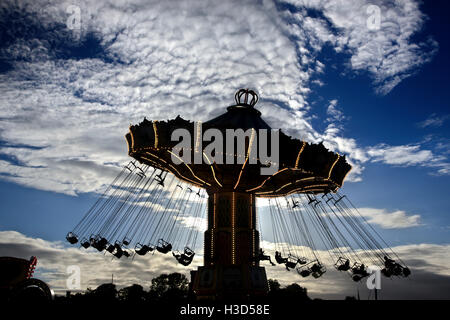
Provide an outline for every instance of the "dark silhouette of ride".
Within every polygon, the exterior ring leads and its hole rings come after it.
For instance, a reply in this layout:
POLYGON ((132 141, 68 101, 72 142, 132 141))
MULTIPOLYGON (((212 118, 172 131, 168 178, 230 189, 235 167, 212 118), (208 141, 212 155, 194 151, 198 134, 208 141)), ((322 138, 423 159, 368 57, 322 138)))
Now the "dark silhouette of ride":
POLYGON ((33 256, 29 260, 12 257, 0 257, 0 297, 2 301, 18 302, 20 301, 43 302, 51 300, 53 295, 48 285, 43 281, 32 277, 37 263, 37 258, 33 256))

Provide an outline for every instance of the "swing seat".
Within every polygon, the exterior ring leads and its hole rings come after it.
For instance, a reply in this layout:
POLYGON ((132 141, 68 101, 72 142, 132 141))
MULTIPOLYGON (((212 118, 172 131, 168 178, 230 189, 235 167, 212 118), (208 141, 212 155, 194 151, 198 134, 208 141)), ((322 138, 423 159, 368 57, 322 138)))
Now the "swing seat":
POLYGON ((408 277, 411 273, 410 269, 408 267, 404 267, 403 270, 403 275, 404 277, 408 277))
POLYGON ((285 259, 286 258, 283 258, 275 256, 275 259, 278 264, 282 264, 286 262, 285 259))
POLYGON ((116 247, 116 251, 113 255, 117 258, 119 259, 123 256, 124 252, 120 246, 116 246, 115 249, 116 247))
POLYGON ((307 277, 312 274, 314 276, 315 273, 318 278, 321 275, 317 276, 321 271, 322 265, 317 261, 319 260, 314 260, 307 263, 301 267, 296 268, 297 273, 301 276, 303 277, 307 277))
POLYGON ((81 246, 85 248, 86 249, 90 247, 90 243, 87 239, 83 239, 81 242, 81 246))
POLYGON ((312 275, 315 278, 317 278, 321 277, 326 271, 326 267, 319 263, 317 264, 315 264, 311 267, 312 275))
POLYGON ((357 282, 362 281, 360 280, 364 277, 357 275, 353 275, 352 278, 353 281, 357 282))
POLYGON ((99 239, 96 239, 92 245, 92 247, 93 247, 99 251, 99 252, 103 251, 106 247, 108 243, 107 239, 103 237, 99 239))
POLYGON ((78 238, 74 233, 70 232, 66 235, 66 240, 71 244, 76 244, 78 242, 78 238))
POLYGON ((322 266, 321 265, 321 264, 317 262, 313 264, 310 268, 311 271, 314 272, 318 272, 320 271, 322 266))
POLYGON ((353 275, 356 275, 360 277, 361 279, 369 275, 366 270, 364 264, 361 264, 357 262, 355 262, 352 268, 352 271, 353 275))
POLYGON ((308 269, 303 269, 303 270, 300 268, 298 268, 296 269, 298 274, 303 277, 308 277, 311 273, 312 272, 308 269))
POLYGON ((340 256, 338 260, 335 264, 336 269, 339 271, 346 271, 350 270, 351 266, 350 265, 350 260, 346 258, 341 257, 340 256))
POLYGON ((302 257, 298 259, 297 262, 298 264, 303 265, 307 264, 307 258, 303 257, 302 257))
POLYGON ((124 238, 122 242, 123 245, 128 246, 129 245, 131 240, 125 237, 124 238))
POLYGON ((339 271, 346 271, 350 270, 350 266, 345 264, 343 264, 337 267, 338 272, 339 271))
POLYGON ((280 252, 278 251, 276 251, 275 254, 275 259, 278 264, 283 264, 287 262, 287 258, 283 258, 280 252))
POLYGON ((91 246, 95 245, 95 243, 97 239, 98 236, 91 235, 89 239, 90 245, 91 246))
POLYGON ((172 246, 169 244, 168 246, 162 247, 157 246, 156 248, 158 252, 165 254, 166 254, 171 251, 172 246))
POLYGON ((156 180, 158 185, 160 185, 164 188, 165 187, 164 183, 166 176, 162 177, 162 172, 161 174, 156 176, 154 179, 155 180, 156 180))
POLYGON ((288 269, 291 269, 295 268, 299 260, 299 258, 291 254, 288 254, 287 260, 285 264, 288 269))
POLYGON ((184 254, 182 254, 180 258, 180 260, 177 260, 184 266, 188 266, 193 260, 193 255, 189 256, 187 256, 184 254))
POLYGON ((178 260, 180 264, 184 265, 182 266, 187 266, 191 264, 192 260, 192 257, 187 257, 182 255, 180 259, 181 260, 178 260))
POLYGON ((115 248, 115 246, 111 244, 109 244, 106 249, 106 251, 107 251, 112 254, 114 252, 115 248))
POLYGON ((192 261, 195 254, 190 248, 186 247, 185 248, 183 253, 175 252, 172 253, 178 263, 182 264, 184 266, 188 266, 192 261))
POLYGON ((363 277, 365 277, 369 275, 366 270, 356 269, 352 269, 352 271, 353 275, 357 275, 363 277))
POLYGON ((395 261, 395 260, 392 259, 387 256, 384 256, 384 264, 385 268, 390 269, 394 268, 397 264, 395 261))
POLYGON ((114 253, 113 254, 116 258, 120 259, 122 257, 124 252, 119 243, 116 241, 115 245, 114 243, 114 248, 116 249, 114 253))
POLYGON ((126 258, 130 257, 130 253, 126 250, 123 250, 123 256, 128 257, 126 258))
POLYGON ((168 242, 162 239, 159 239, 158 241, 158 245, 156 247, 157 251, 162 252, 160 253, 167 254, 172 249, 172 245, 168 242))
POLYGON ((137 254, 142 256, 146 254, 150 251, 154 251, 152 250, 154 249, 147 245, 143 245, 139 243, 138 243, 135 248, 135 251, 137 254))
POLYGON ((289 261, 288 260, 285 264, 286 268, 291 269, 295 268, 297 263, 295 262, 296 263, 289 261))
POLYGON ((392 272, 388 269, 384 268, 381 270, 381 272, 385 277, 389 277, 388 278, 392 276, 392 272))
POLYGON ((403 274, 403 269, 399 264, 395 264, 397 265, 392 269, 393 275, 398 276, 399 276, 403 274))
POLYGON ((317 278, 323 275, 326 271, 326 270, 325 266, 321 264, 321 263, 316 260, 316 262, 310 267, 310 271, 312 272, 313 277, 317 278))
POLYGON ((321 277, 325 272, 313 272, 312 275, 315 279, 316 277, 316 279, 321 277))
POLYGON ((193 257, 195 254, 195 252, 191 249, 189 247, 185 247, 184 250, 184 255, 187 257, 193 257))

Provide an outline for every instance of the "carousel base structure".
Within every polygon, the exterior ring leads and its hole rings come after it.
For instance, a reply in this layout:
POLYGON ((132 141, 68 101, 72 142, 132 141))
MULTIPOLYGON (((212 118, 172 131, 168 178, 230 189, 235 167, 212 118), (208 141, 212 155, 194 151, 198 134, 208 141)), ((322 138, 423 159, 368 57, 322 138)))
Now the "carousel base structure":
POLYGON ((218 265, 209 267, 203 266, 199 267, 196 271, 191 271, 191 283, 192 291, 199 300, 219 301, 224 300, 248 300, 266 296, 269 290, 267 280, 266 272, 264 267, 243 265, 234 265, 226 266, 218 265))

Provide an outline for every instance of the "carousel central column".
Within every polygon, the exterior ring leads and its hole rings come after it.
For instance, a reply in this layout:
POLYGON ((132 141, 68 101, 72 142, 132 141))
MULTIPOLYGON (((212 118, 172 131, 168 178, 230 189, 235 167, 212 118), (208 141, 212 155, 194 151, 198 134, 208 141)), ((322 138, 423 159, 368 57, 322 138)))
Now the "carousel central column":
POLYGON ((257 266, 258 262, 255 258, 259 249, 259 234, 256 228, 255 197, 253 194, 237 192, 219 192, 210 194, 208 201, 208 228, 205 233, 204 256, 204 266, 214 266, 215 264, 226 265, 248 265, 257 266))
POLYGON ((198 298, 219 299, 228 297, 243 298, 251 296, 263 295, 267 293, 267 280, 264 268, 260 267, 257 257, 259 250, 259 233, 256 227, 256 207, 254 194, 239 192, 218 192, 209 194, 208 203, 208 225, 204 240, 204 267, 200 267, 194 274, 194 281, 193 288, 198 298))

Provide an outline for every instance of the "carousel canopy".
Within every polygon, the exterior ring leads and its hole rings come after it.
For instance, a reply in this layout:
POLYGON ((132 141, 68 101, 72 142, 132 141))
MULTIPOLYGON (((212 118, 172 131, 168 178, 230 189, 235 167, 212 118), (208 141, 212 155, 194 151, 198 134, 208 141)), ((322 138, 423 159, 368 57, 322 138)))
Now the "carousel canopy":
POLYGON ((227 112, 209 121, 202 123, 185 120, 180 117, 166 121, 152 121, 145 119, 139 124, 131 126, 126 136, 129 155, 143 163, 172 173, 182 180, 213 192, 224 191, 249 192, 259 197, 276 197, 296 193, 325 193, 338 191, 351 168, 343 156, 328 150, 321 144, 312 144, 289 136, 278 129, 278 148, 274 147, 272 139, 268 138, 267 154, 273 156, 274 151, 278 153, 276 163, 260 157, 260 144, 255 143, 271 135, 271 128, 261 117, 261 113, 254 107, 258 99, 254 91, 241 89, 235 96, 236 104, 227 108, 227 112), (210 159, 203 150, 209 143, 202 143, 202 133, 209 129, 217 129, 225 138, 229 129, 237 130, 241 129, 248 133, 245 142, 245 152, 243 157, 237 152, 230 153, 225 150, 214 150, 214 159, 210 159), (172 138, 172 133, 178 129, 183 129, 190 133, 189 149, 183 149, 191 153, 188 158, 193 160, 199 151, 204 160, 200 163, 182 161, 174 164, 173 157, 183 160, 177 147, 180 141, 172 138), (263 175, 261 169, 276 165, 277 170, 273 174, 263 175), (233 165, 223 160, 230 156, 234 158, 233 165), (270 130, 263 137, 260 129, 270 130), (252 152, 252 145, 256 151, 252 152))

